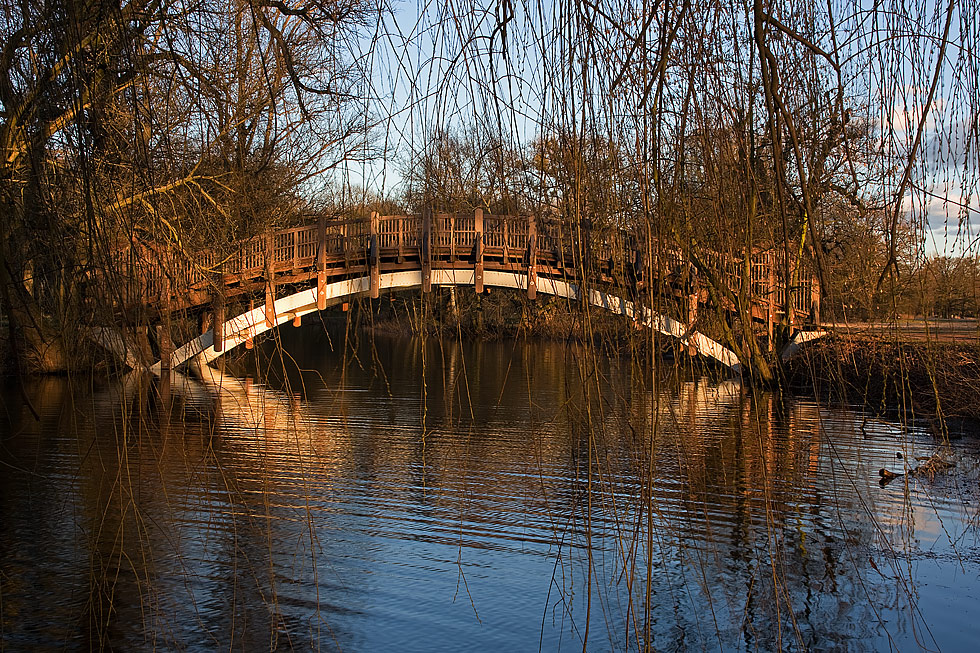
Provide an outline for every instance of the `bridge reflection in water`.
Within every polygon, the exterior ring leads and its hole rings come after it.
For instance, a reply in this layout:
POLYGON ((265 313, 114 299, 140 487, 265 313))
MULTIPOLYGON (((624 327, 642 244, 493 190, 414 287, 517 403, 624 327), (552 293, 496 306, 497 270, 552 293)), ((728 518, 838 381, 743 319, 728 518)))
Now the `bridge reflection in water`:
MULTIPOLYGON (((357 296, 378 297, 383 290, 418 288, 427 293, 434 286, 473 286, 478 293, 491 286, 519 289, 533 299, 540 292, 583 302, 627 316, 731 368, 738 368, 737 355, 698 330, 698 308, 714 300, 734 311, 733 301, 715 293, 715 299, 679 245, 620 229, 595 229, 587 222, 576 224, 538 216, 486 215, 479 210, 472 214, 433 214, 322 219, 315 224, 271 233, 234 245, 231 249, 188 252, 141 244, 119 252, 114 267, 127 281, 114 292, 123 315, 154 309, 165 324, 173 311, 195 311, 203 315, 203 334, 173 348, 174 333, 160 339, 160 360, 152 370, 176 368, 199 354, 206 363, 271 328, 357 296), (237 300, 250 306, 235 316, 227 313, 237 300), (256 309, 247 301, 255 296, 262 300, 256 309), (672 305, 673 317, 663 312, 672 305)), ((758 322, 772 340, 774 325, 782 323, 794 330, 819 322, 819 288, 804 260, 787 260, 783 247, 755 250, 748 267, 740 256, 703 251, 701 264, 726 283, 734 298, 745 297, 744 316, 758 322)), ((141 349, 119 334, 99 332, 99 340, 114 349, 141 349)))
MULTIPOLYGON (((4 643, 13 648, 101 643, 119 648, 306 648, 423 651, 469 647, 517 650, 579 648, 588 625, 590 650, 636 650, 647 640, 657 649, 903 648, 934 635, 942 647, 957 648, 980 634, 970 619, 931 633, 924 627, 955 612, 955 602, 978 594, 976 557, 952 555, 950 545, 972 531, 970 510, 934 486, 912 490, 907 504, 901 487, 878 488, 875 470, 894 464, 897 445, 911 455, 927 441, 849 411, 825 411, 806 401, 783 401, 766 394, 742 395, 737 385, 663 376, 654 394, 624 361, 590 358, 591 352, 552 344, 457 343, 378 338, 356 351, 332 353, 312 330, 297 330, 285 350, 310 370, 259 384, 217 375, 207 377, 213 388, 195 396, 185 416, 120 419, 127 402, 110 386, 91 395, 57 382, 32 391, 43 418, 37 425, 24 413, 5 426, 0 483, 4 643), (601 382, 583 382, 583 365, 592 366, 601 382)), ((976 451, 962 447, 957 454, 976 463, 976 451)))

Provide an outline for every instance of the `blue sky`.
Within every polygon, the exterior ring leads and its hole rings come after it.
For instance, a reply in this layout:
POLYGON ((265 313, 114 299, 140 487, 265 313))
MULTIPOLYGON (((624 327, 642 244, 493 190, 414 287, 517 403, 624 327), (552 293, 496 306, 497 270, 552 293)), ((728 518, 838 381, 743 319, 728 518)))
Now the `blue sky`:
MULTIPOLYGON (((515 143, 529 143, 536 135, 548 109, 561 111, 561 98, 555 98, 556 82, 546 77, 546 67, 567 43, 556 42, 568 33, 555 15, 554 4, 459 0, 452 2, 398 2, 371 33, 365 35, 362 64, 368 67, 373 84, 365 105, 378 121, 376 133, 387 157, 347 166, 342 177, 348 184, 383 193, 394 191, 402 180, 402 167, 410 152, 418 152, 435 129, 462 125, 475 119, 495 125, 515 143), (498 27, 506 7, 513 7, 506 58, 502 55, 504 36, 498 27)), ((964 77, 963 60, 973 60, 959 49, 960 31, 973 29, 970 17, 954 14, 951 36, 939 88, 929 113, 922 149, 922 158, 903 203, 904 212, 920 225, 925 251, 930 255, 971 253, 975 249, 980 219, 976 179, 977 143, 967 140, 971 129, 975 130, 975 101, 963 96, 977 85, 964 77)), ((880 124, 890 127, 892 155, 900 158, 910 143, 927 96, 928 76, 935 67, 935 32, 941 32, 946 4, 937 7, 933 0, 920 1, 915 8, 921 15, 884 19, 875 27, 870 19, 852 19, 849 29, 868 30, 841 47, 842 56, 875 47, 884 26, 921 24, 923 33, 906 37, 911 48, 922 46, 918 73, 903 63, 893 79, 887 78, 887 61, 872 62, 870 69, 852 68, 856 80, 862 75, 869 101, 889 97, 893 105, 880 105, 880 124)), ((855 6, 847 0, 840 1, 838 9, 855 6)), ((559 17, 569 10, 568 5, 559 5, 559 17)))

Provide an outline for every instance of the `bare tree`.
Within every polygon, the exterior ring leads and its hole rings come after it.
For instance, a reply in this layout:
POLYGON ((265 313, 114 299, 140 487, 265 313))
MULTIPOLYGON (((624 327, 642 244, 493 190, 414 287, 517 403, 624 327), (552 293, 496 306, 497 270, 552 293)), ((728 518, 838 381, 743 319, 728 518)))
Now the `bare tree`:
POLYGON ((94 267, 111 272, 114 250, 127 243, 150 239, 180 248, 195 241, 236 238, 282 220, 303 206, 304 183, 351 156, 369 122, 356 108, 364 92, 367 72, 356 58, 357 36, 371 7, 357 0, 289 4, 244 0, 205 4, 160 0, 113 3, 100 0, 6 2, 0 29, 4 43, 0 68, 1 228, 5 235, 0 251, 0 298, 19 357, 31 358, 39 368, 62 369, 66 363, 58 345, 60 335, 78 315, 77 283, 94 267))

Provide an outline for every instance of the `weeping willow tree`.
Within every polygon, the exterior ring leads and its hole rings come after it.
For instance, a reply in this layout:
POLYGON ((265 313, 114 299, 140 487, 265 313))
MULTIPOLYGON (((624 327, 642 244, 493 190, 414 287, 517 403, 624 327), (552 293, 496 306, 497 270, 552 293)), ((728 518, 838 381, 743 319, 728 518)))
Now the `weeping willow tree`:
MULTIPOLYGON (((109 269, 109 253, 141 239, 182 247, 239 239, 302 214, 326 170, 371 156, 369 128, 408 161, 409 196, 426 197, 442 180, 411 162, 447 160, 446 134, 480 134, 479 175, 469 182, 467 203, 504 194, 508 205, 557 211, 570 224, 629 230, 654 253, 679 247, 715 315, 701 328, 734 350, 754 380, 771 385, 781 377, 778 353, 794 331, 790 316, 770 336, 752 318, 758 293, 732 278, 750 278, 753 256, 766 251, 790 290, 779 296, 788 317, 805 269, 816 274, 828 305, 848 305, 845 288, 863 287, 867 304, 882 306, 920 252, 929 217, 941 202, 961 227, 969 222, 976 191, 977 81, 971 3, 900 3, 870 7, 850 2, 805 6, 757 1, 728 6, 689 1, 591 3, 457 2, 391 14, 355 0, 290 4, 239 0, 208 6, 182 2, 92 2, 10 2, 3 13, 2 100, 2 304, 17 358, 44 370, 65 367, 60 337, 82 311, 80 289, 93 269, 109 269), (835 252, 856 225, 870 225, 872 282, 842 284, 853 268, 835 252)), ((651 285, 645 303, 657 311, 679 310, 651 285)))
MULTIPOLYGON (((546 209, 563 217, 578 244, 587 228, 626 230, 656 255, 679 249, 716 315, 703 327, 737 353, 752 382, 765 386, 779 381, 779 346, 793 334, 788 320, 769 338, 753 320, 750 287, 729 282, 738 271, 747 280, 753 254, 770 251, 790 283, 809 265, 832 302, 860 287, 866 304, 885 303, 920 250, 938 196, 967 227, 977 192, 977 3, 830 1, 824 4, 671 0, 637 2, 462 0, 390 12, 358 1, 229 0, 225 2, 0 0, 0 151, 0 302, 17 359, 47 370, 67 367, 72 328, 91 307, 91 272, 112 275, 113 253, 138 242, 163 242, 176 250, 231 241, 295 218, 311 200, 324 172, 371 154, 371 126, 408 160, 409 200, 422 204, 438 199, 452 208, 546 209)), ((608 559, 629 586, 625 619, 606 626, 628 648, 652 650, 658 617, 655 593, 677 589, 657 582, 656 568, 682 539, 653 544, 677 513, 658 514, 658 448, 677 414, 652 365, 640 368, 643 390, 614 397, 628 414, 628 456, 604 450, 597 432, 616 418, 600 381, 607 375, 594 348, 583 347, 554 415, 573 414, 574 502, 555 504, 554 530, 573 530, 585 562, 585 611, 604 609, 592 592, 608 559), (592 521, 608 499, 619 546, 612 554, 597 543, 605 525, 592 521), (640 471, 625 481, 614 472, 615 461, 629 458, 640 471)), ((778 402, 770 398, 738 413, 760 465, 723 469, 739 479, 725 510, 742 511, 741 496, 758 491, 762 570, 747 564, 744 585, 771 602, 777 617, 793 614, 780 554, 772 488, 799 484, 802 472, 771 482, 768 472, 810 465, 813 452, 798 441, 783 460, 769 449, 773 429, 751 428, 777 421, 778 402), (762 479, 742 488, 743 477, 762 479)), ((259 411, 263 424, 249 423, 244 470, 255 482, 255 451, 264 451, 276 417, 288 416, 288 446, 312 444, 300 431, 290 396, 288 409, 259 411)), ((93 631, 104 647, 113 606, 113 580, 98 580, 93 631)), ((148 523, 123 482, 111 484, 125 508, 109 510, 95 500, 93 514, 148 523)), ((667 288, 647 287, 644 304, 664 314, 684 310, 667 288)), ((329 455, 310 446, 298 468, 309 466, 311 484, 329 483, 319 466, 329 455)), ((699 429, 697 402, 689 398, 689 425, 677 439, 678 460, 699 429)), ((412 446, 425 470, 427 391, 422 383, 422 434, 412 446)), ((314 537, 313 501, 288 516, 314 537)), ((229 415, 250 403, 245 389, 239 396, 218 395, 229 415)), ((278 614, 272 592, 256 598, 262 614, 278 614)), ((692 505, 718 486, 705 480, 692 493, 692 505)), ((725 459, 743 460, 741 430, 725 459)), ((270 520, 256 520, 269 525, 261 546, 278 547, 270 520)), ((248 571, 256 570, 236 545, 230 555, 248 571)), ((416 409, 414 402, 401 401, 391 420, 416 409)), ((589 617, 577 635, 586 649, 590 642, 589 617)), ((332 436, 324 451, 346 448, 346 439, 332 436)), ((125 542, 122 521, 104 532, 125 542)), ((377 169, 367 164, 361 173, 368 187, 377 169)), ((231 505, 227 521, 234 525, 244 512, 231 505)), ((528 396, 529 414, 548 410, 528 396)), ((268 509, 268 485, 255 490, 268 509)), ((114 303, 109 282, 101 309, 114 303)), ((273 623, 269 643, 278 643, 279 623, 273 623)), ((807 420, 819 434, 820 411, 807 420)), ((868 541, 880 534, 865 523, 868 541)), ((547 454, 565 457, 563 444, 547 454)))
MULTIPOLYGON (((809 4, 754 1, 728 5, 690 0, 655 2, 562 2, 557 4, 454 1, 422 16, 398 46, 425 71, 406 81, 402 95, 416 110, 408 149, 419 152, 435 135, 454 126, 475 124, 524 153, 529 205, 556 204, 572 224, 585 218, 629 228, 656 247, 679 246, 706 290, 716 313, 712 334, 732 349, 757 383, 776 384, 781 374, 779 352, 794 332, 788 316, 775 331, 772 343, 753 321, 749 283, 732 284, 733 268, 748 280, 753 254, 769 251, 791 291, 781 294, 782 315, 789 316, 805 269, 816 275, 827 305, 846 304, 841 280, 853 271, 853 262, 829 253, 858 230, 871 238, 866 258, 873 302, 886 303, 911 262, 921 255, 930 212, 943 202, 961 226, 969 223, 977 189, 977 63, 974 55, 976 6, 970 2, 897 2, 871 6, 849 1, 809 4)), ((663 300, 651 294, 646 303, 657 306, 663 300)))
MULTIPOLYGON (((473 124, 524 155, 519 167, 527 177, 525 205, 554 207, 572 227, 590 222, 631 231, 656 256, 678 247, 707 294, 713 322, 700 327, 735 351, 753 386, 780 384, 784 373, 779 353, 795 331, 788 316, 769 336, 752 317, 752 288, 730 282, 738 274, 749 280, 754 254, 767 253, 790 289, 780 298, 787 317, 805 270, 816 276, 827 307, 889 306, 924 250, 931 217, 943 209, 965 234, 976 215, 978 171, 977 3, 920 1, 796 3, 761 0, 727 3, 682 0, 542 2, 455 0, 420 14, 415 29, 395 33, 400 54, 391 70, 407 59, 419 62, 398 95, 413 107, 412 129, 403 131, 410 156, 420 156, 441 133, 473 124)), ((623 626, 638 651, 655 647, 650 625, 660 618, 651 588, 660 562, 654 543, 660 526, 653 469, 638 482, 636 521, 619 525, 647 542, 625 552, 619 563, 630 587, 648 586, 623 626)), ((602 501, 603 466, 595 432, 584 434, 589 504, 581 507, 588 579, 594 574, 592 500, 602 501)), ((644 302, 651 309, 676 316, 684 307, 665 289, 650 286, 644 302)), ((655 465, 658 440, 665 427, 655 408, 638 453, 655 465)), ((775 612, 793 615, 792 600, 782 594, 779 571, 770 578, 775 612)), ((582 379, 599 379, 596 352, 587 349, 578 362, 582 379)), ((579 403, 587 413, 599 388, 586 383, 579 403)), ((778 544, 769 541, 768 557, 779 560, 778 544)), ((601 609, 588 592, 585 610, 601 609)), ((601 423, 603 415, 588 413, 587 423, 601 423)), ((588 645, 589 629, 579 634, 588 645)), ((647 380, 657 389, 656 373, 647 380)))

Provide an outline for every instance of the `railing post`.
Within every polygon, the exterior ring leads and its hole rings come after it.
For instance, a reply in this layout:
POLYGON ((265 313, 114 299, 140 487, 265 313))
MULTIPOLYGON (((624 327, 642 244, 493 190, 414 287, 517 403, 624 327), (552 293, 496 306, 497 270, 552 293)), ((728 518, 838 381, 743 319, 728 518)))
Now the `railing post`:
POLYGON ((428 294, 431 290, 431 261, 432 257, 431 244, 432 220, 432 212, 430 207, 426 207, 423 211, 422 218, 422 230, 420 243, 421 275, 422 291, 428 294))
POLYGON ((789 278, 785 280, 784 285, 786 289, 786 303, 789 313, 787 321, 790 329, 789 333, 789 337, 794 336, 797 329, 797 300, 801 289, 798 276, 799 270, 799 260, 792 260, 788 267, 789 271, 789 278))
POLYGON ((349 223, 346 218, 340 223, 340 234, 341 250, 344 260, 345 269, 350 267, 350 253, 348 247, 348 239, 349 223))
POLYGON ((297 275, 299 268, 299 229, 294 229, 291 231, 292 237, 292 248, 293 252, 292 263, 292 273, 297 275))
POLYGON ((397 231, 397 262, 401 264, 404 260, 404 253, 403 249, 404 245, 404 232, 406 224, 406 218, 400 215, 397 219, 398 230, 397 231))
POLYGON ((811 314, 814 325, 820 325, 820 307, 821 297, 819 280, 816 276, 811 274, 810 284, 811 286, 811 314))
POLYGON ((266 256, 265 293, 265 320, 268 327, 273 327, 275 323, 275 283, 274 279, 275 273, 275 249, 274 234, 266 234, 265 241, 266 256))
POLYGON ((774 336, 776 312, 777 292, 775 270, 775 259, 771 249, 766 255, 765 259, 768 270, 768 308, 767 323, 769 346, 770 353, 775 350, 774 336))
POLYGON ((583 276, 582 283, 584 287, 587 282, 592 260, 592 223, 590 218, 584 216, 580 223, 580 231, 581 245, 580 250, 582 259, 580 272, 583 276))
POLYGON ((529 214, 528 219, 527 252, 527 297, 532 300, 536 298, 536 273, 537 251, 537 226, 534 214, 529 214))
POLYGON ((317 306, 318 310, 324 310, 326 307, 326 246, 327 242, 326 235, 326 217, 320 217, 318 221, 317 271, 317 306))
POLYGON ((477 208, 474 213, 475 238, 474 247, 474 286, 477 293, 483 293, 484 261, 484 232, 483 209, 477 208))
POLYGON ((507 265, 509 261, 509 216, 501 216, 501 220, 503 229, 503 261, 504 265, 507 265))
POLYGON ((456 212, 449 214, 449 229, 450 261, 456 261, 456 256, 455 240, 456 232, 455 228, 456 224, 456 212))
POLYGON ((636 238, 634 248, 632 252, 632 260, 630 266, 630 272, 629 276, 630 290, 634 299, 639 297, 640 288, 643 280, 644 262, 644 258, 640 243, 636 238))
POLYGON ((370 298, 377 299, 380 293, 380 257, 378 237, 379 215, 376 211, 372 211, 370 217, 368 247, 368 262, 370 278, 370 298))

